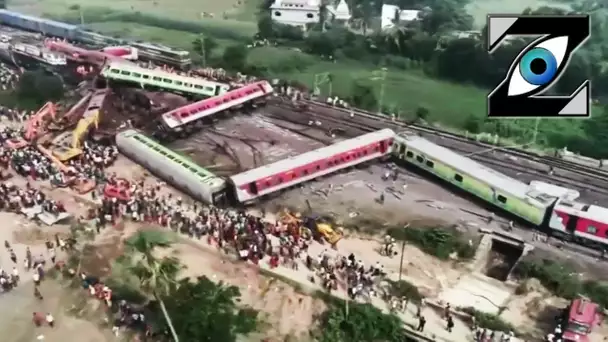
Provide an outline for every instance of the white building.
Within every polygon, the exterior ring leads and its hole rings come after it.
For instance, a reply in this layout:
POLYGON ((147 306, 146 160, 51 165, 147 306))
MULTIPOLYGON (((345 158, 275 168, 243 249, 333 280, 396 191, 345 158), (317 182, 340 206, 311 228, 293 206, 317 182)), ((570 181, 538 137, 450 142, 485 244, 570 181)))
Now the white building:
POLYGON ((307 24, 319 23, 320 4, 320 0, 276 0, 270 8, 271 12, 271 18, 278 23, 306 28, 307 24))
POLYGON ((382 6, 381 17, 381 29, 386 30, 391 28, 395 26, 395 20, 398 13, 399 23, 405 23, 417 20, 419 15, 421 11, 417 10, 401 10, 397 5, 391 5, 385 4, 382 6))
POLYGON ((331 17, 330 19, 335 22, 340 22, 338 23, 346 24, 350 21, 351 17, 350 9, 345 0, 340 0, 338 4, 334 6, 327 6, 327 10, 331 17))

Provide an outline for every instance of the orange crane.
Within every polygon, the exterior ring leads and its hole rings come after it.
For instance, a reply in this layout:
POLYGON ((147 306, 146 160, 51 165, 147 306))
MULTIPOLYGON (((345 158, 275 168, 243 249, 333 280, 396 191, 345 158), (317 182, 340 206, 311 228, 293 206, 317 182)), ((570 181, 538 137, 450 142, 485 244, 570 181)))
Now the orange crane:
POLYGON ((21 149, 37 139, 45 133, 48 123, 47 119, 50 115, 51 120, 55 119, 57 107, 51 102, 47 102, 38 112, 29 118, 25 125, 24 139, 19 138, 15 139, 11 139, 6 142, 6 146, 12 149, 21 149))
POLYGON ((56 115, 56 106, 51 102, 47 102, 37 113, 30 117, 26 124, 25 139, 30 142, 34 141, 43 134, 45 133, 48 122, 46 122, 50 115, 51 120, 54 120, 56 115))

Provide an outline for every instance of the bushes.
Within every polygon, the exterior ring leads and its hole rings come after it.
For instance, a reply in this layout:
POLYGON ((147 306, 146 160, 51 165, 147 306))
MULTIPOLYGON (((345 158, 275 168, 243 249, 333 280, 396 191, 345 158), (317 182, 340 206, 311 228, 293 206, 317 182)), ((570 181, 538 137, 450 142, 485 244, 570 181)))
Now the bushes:
POLYGON ((481 312, 472 307, 468 307, 463 309, 461 310, 469 314, 474 317, 479 327, 487 329, 494 331, 503 331, 501 332, 515 331, 515 328, 509 323, 500 318, 499 316, 487 313, 481 312))
POLYGON ((388 279, 390 286, 390 292, 392 296, 399 297, 405 297, 412 302, 416 303, 420 303, 422 299, 422 296, 416 286, 404 280, 396 281, 388 279))
POLYGON ((474 257, 475 253, 475 246, 471 246, 460 233, 453 229, 448 229, 436 227, 434 228, 422 228, 410 227, 405 229, 400 227, 387 229, 387 234, 398 240, 404 240, 412 243, 425 252, 441 259, 447 259, 455 252, 459 259, 470 259, 474 257))
POLYGON ((517 264, 512 274, 521 279, 536 278, 554 295, 568 299, 571 299, 581 294, 586 296, 603 307, 608 309, 608 285, 604 283, 592 280, 582 280, 576 272, 570 267, 551 260, 533 261, 524 261, 517 264))
POLYGON ((369 304, 364 304, 333 299, 328 301, 329 308, 321 314, 319 321, 319 328, 317 332, 317 340, 321 342, 351 341, 364 342, 373 342, 378 341, 393 342, 414 341, 408 338, 401 319, 394 315, 384 313, 379 309, 369 304))

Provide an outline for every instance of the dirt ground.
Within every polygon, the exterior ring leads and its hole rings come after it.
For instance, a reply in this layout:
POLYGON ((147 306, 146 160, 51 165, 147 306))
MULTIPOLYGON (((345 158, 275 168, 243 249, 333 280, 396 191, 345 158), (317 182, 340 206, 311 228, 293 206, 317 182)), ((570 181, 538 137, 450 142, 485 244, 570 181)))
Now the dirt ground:
POLYGON ((182 273, 182 277, 193 277, 204 275, 216 281, 223 281, 231 285, 237 286, 241 292, 241 303, 248 305, 262 313, 264 324, 263 334, 268 338, 275 338, 289 336, 300 338, 306 337, 314 321, 315 315, 320 314, 325 308, 323 301, 301 293, 294 287, 279 280, 261 275, 252 265, 231 261, 194 244, 186 243, 178 243, 173 245, 173 250, 179 258, 187 267, 182 273))
MULTIPOLYGON (((565 308, 568 304, 567 300, 553 296, 536 280, 532 279, 526 283, 527 292, 522 295, 513 296, 508 303, 507 308, 501 315, 504 319, 513 324, 521 331, 532 334, 541 335, 554 328, 554 319, 558 314, 560 309, 565 308), (534 324, 529 323, 534 322, 534 324)), ((590 336, 590 341, 605 341, 608 337, 608 326, 604 325, 593 327, 593 332, 590 336)))
POLYGON ((260 114, 255 113, 250 115, 238 115, 226 118, 220 121, 187 139, 177 141, 169 146, 174 149, 189 156, 200 165, 221 176, 231 175, 238 172, 261 166, 309 151, 323 146, 332 140, 317 130, 313 132, 308 132, 314 139, 309 138, 297 133, 295 129, 308 131, 308 128, 292 127, 287 123, 278 123, 260 114))

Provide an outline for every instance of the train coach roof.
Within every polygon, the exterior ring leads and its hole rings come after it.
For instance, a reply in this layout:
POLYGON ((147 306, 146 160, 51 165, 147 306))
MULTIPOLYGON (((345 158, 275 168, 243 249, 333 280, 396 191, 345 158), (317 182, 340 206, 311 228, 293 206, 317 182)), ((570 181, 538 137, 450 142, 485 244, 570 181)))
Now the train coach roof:
POLYGON ((149 69, 141 67, 131 62, 124 60, 120 60, 116 59, 110 61, 105 65, 104 70, 115 69, 121 70, 133 73, 137 73, 141 74, 157 76, 163 78, 179 81, 186 83, 199 84, 203 84, 207 86, 227 86, 226 84, 207 80, 203 78, 185 76, 170 72, 162 70, 156 69, 149 69))
POLYGON ((218 185, 224 182, 224 180, 216 175, 201 167, 189 158, 188 158, 177 153, 172 150, 165 147, 153 140, 135 130, 130 129, 122 132, 118 133, 117 137, 139 141, 142 141, 149 145, 154 147, 169 159, 175 162, 179 161, 186 167, 190 168, 191 172, 196 173, 201 179, 205 183, 214 185, 218 185))
POLYGON ((0 9, 0 14, 3 14, 13 16, 13 17, 31 21, 36 21, 40 23, 47 24, 62 28, 68 30, 73 30, 77 29, 77 26, 65 23, 52 20, 39 17, 32 16, 16 12, 11 11, 4 9, 0 9))
POLYGON ((395 134, 391 129, 384 129, 373 132, 354 138, 342 141, 329 146, 324 147, 308 152, 285 159, 260 167, 253 169, 231 176, 230 179, 234 184, 239 185, 246 184, 266 178, 282 172, 286 172, 303 165, 327 158, 331 156, 351 150, 359 147, 368 145, 383 140, 394 138, 395 134))
POLYGON ((400 134, 397 140, 405 139, 408 147, 411 147, 425 154, 431 158, 441 162, 457 170, 461 171, 464 175, 468 175, 484 182, 505 193, 521 199, 526 199, 535 201, 542 205, 549 205, 557 198, 532 189, 528 184, 512 178, 482 164, 444 147, 438 145, 424 138, 417 136, 409 136, 404 134, 400 134))

